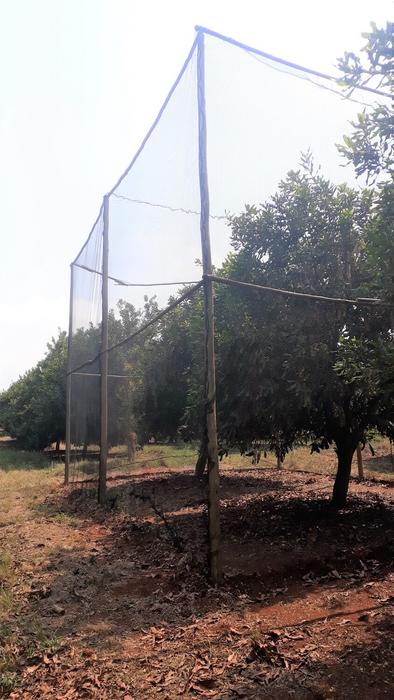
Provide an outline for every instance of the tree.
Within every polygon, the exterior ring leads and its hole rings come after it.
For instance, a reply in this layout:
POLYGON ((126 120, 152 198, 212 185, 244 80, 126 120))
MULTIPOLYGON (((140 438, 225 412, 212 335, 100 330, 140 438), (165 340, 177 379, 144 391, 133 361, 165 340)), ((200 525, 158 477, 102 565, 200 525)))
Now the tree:
MULTIPOLYGON (((361 404, 354 386, 335 367, 347 338, 356 337, 361 343, 387 337, 389 323, 387 311, 262 296, 258 293, 218 289, 217 314, 218 338, 218 392, 219 424, 222 437, 231 445, 237 444, 243 450, 257 440, 268 440, 274 447, 279 435, 283 452, 299 441, 310 440, 315 451, 334 443, 338 457, 338 465, 332 503, 342 507, 346 499, 353 453, 370 425, 376 425, 376 402, 365 399, 361 404)), ((236 253, 229 258, 223 270, 224 275, 264 285, 339 297, 364 296, 373 280, 368 264, 366 234, 372 215, 372 192, 358 192, 343 185, 336 187, 314 170, 311 158, 306 156, 300 171, 290 173, 279 185, 278 193, 267 203, 256 207, 248 206, 242 214, 231 218, 232 240, 236 253)))
MULTIPOLYGON (((370 427, 387 424, 387 401, 381 397, 381 384, 375 392, 361 392, 362 386, 351 381, 341 364, 358 342, 371 348, 387 339, 390 313, 385 309, 359 308, 265 296, 255 292, 218 286, 216 292, 217 381, 219 437, 222 449, 236 446, 242 451, 258 448, 274 450, 281 457, 295 445, 308 442, 316 452, 334 443, 339 457, 333 501, 337 507, 345 503, 353 453, 370 427)), ((345 186, 336 187, 315 171, 311 156, 303 157, 301 170, 290 173, 279 186, 278 193, 264 205, 247 207, 243 213, 231 219, 233 251, 220 271, 221 275, 272 286, 339 297, 368 296, 373 286, 375 296, 381 293, 379 278, 370 263, 369 238, 375 216, 373 191, 358 192, 345 186)), ((145 342, 143 352, 138 358, 139 380, 133 399, 141 430, 169 439, 180 433, 194 439, 201 437, 203 406, 203 337, 201 299, 198 295, 164 319, 157 332, 145 342)))
MULTIPOLYGON (((66 377, 67 355, 67 337, 65 332, 59 332, 59 336, 48 343, 46 356, 37 365, 22 376, 0 395, 0 420, 2 427, 24 447, 36 450, 44 449, 53 442, 63 440, 65 435, 66 377)), ((94 359, 100 350, 101 324, 91 324, 87 327, 74 330, 71 348, 71 368, 80 370, 72 375, 71 396, 72 400, 71 421, 72 442, 87 449, 88 444, 98 444, 100 437, 100 394, 99 361, 94 359), (88 365, 79 367, 88 361, 88 365)), ((138 383, 141 377, 142 360, 146 343, 153 336, 148 334, 121 348, 110 352, 109 369, 110 375, 108 389, 109 419, 108 442, 113 445, 124 443, 126 434, 137 424, 135 405, 138 383)), ((146 297, 143 309, 138 310, 130 303, 120 300, 116 309, 111 309, 109 315, 109 346, 114 345, 132 333, 158 312, 156 299, 146 297)))
POLYGON ((59 332, 59 336, 48 343, 46 356, 32 369, 27 372, 9 387, 0 397, 0 421, 3 428, 13 437, 17 438, 21 446, 34 450, 43 449, 54 442, 58 443, 64 439, 65 429, 65 384, 67 353, 67 338, 65 332, 59 332))
MULTIPOLYGON (((366 252, 371 276, 369 291, 370 296, 379 296, 387 302, 394 305, 394 189, 393 185, 394 127, 393 104, 379 97, 379 103, 374 108, 358 115, 358 120, 352 124, 354 130, 351 136, 344 137, 344 145, 339 147, 340 152, 354 167, 357 176, 365 176, 367 183, 374 183, 372 215, 368 224, 366 234, 366 252)), ((393 374, 394 315, 392 310, 388 325, 389 329, 385 336, 374 341, 361 343, 355 338, 349 338, 342 345, 342 353, 335 367, 343 379, 354 388, 359 397, 368 397, 375 403, 376 427, 383 433, 393 438, 394 394, 393 374)), ((343 73, 342 83, 352 89, 357 86, 368 85, 392 94, 394 82, 394 25, 388 21, 386 28, 379 28, 372 22, 371 31, 363 35, 368 41, 362 50, 363 57, 347 52, 337 65, 343 73)))
POLYGON ((144 440, 151 435, 161 440, 173 441, 181 437, 188 439, 194 438, 201 432, 202 366, 203 330, 201 304, 201 294, 188 300, 164 317, 153 336, 148 338, 144 346, 144 351, 140 356, 139 370, 140 374, 134 397, 135 412, 138 429, 144 440))

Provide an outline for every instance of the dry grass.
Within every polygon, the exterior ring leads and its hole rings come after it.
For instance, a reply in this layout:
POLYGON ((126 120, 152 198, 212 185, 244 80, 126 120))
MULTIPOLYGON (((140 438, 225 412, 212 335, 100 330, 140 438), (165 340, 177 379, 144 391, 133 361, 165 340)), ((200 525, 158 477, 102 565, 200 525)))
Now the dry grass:
MULTIPOLYGON (((17 688, 19 680, 18 666, 20 654, 27 659, 35 656, 51 642, 40 628, 40 620, 29 619, 19 613, 21 602, 15 592, 15 586, 18 579, 18 562, 14 561, 14 552, 19 552, 20 544, 17 530, 13 529, 13 525, 19 526, 37 517, 37 508, 51 491, 62 482, 63 466, 52 462, 44 455, 17 449, 13 441, 2 437, 0 441, 0 524, 3 546, 0 550, 0 697, 6 697, 17 688)), ((30 558, 34 564, 34 554, 30 558)))
MULTIPOLYGON (((109 461, 109 472, 131 472, 169 468, 194 467, 197 456, 197 446, 171 445, 148 445, 138 454, 134 463, 130 465, 125 458, 116 455, 122 448, 116 448, 111 452, 116 456, 109 461)), ((306 446, 294 449, 287 455, 283 465, 284 469, 335 475, 337 460, 334 449, 324 450, 318 454, 310 452, 310 448, 306 446)), ((364 472, 365 478, 372 478, 394 480, 394 468, 391 463, 390 452, 390 444, 388 440, 380 438, 373 441, 374 457, 367 446, 363 452, 364 472)), ((222 459, 220 469, 238 468, 251 468, 251 457, 242 456, 238 453, 232 453, 222 459)), ((97 473, 97 460, 78 464, 77 471, 81 478, 97 473)), ((269 452, 265 458, 263 454, 258 464, 258 468, 276 468, 276 456, 269 452)), ((353 460, 352 473, 354 477, 358 476, 356 455, 353 460)))
POLYGON ((63 468, 62 464, 49 462, 47 458, 42 455, 1 446, 0 451, 0 490, 1 494, 0 505, 0 526, 10 525, 19 522, 26 507, 34 504, 41 496, 45 496, 55 485, 61 483, 63 468))

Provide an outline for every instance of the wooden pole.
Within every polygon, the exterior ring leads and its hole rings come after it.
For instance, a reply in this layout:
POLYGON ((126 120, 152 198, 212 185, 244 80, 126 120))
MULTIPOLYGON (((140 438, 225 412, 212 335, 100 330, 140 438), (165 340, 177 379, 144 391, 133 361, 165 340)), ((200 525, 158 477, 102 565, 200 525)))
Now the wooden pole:
POLYGON ((358 472, 358 476, 360 479, 364 479, 363 462, 362 451, 360 443, 359 443, 356 448, 357 458, 358 472))
POLYGON ((74 276, 74 269, 72 264, 70 267, 70 295, 69 318, 68 344, 67 365, 66 388, 66 440, 65 459, 64 482, 66 486, 69 482, 70 470, 71 442, 71 392, 72 388, 71 359, 72 337, 73 329, 73 310, 74 276))
MULTIPOLYGON (((220 544, 220 511, 219 488, 219 470, 217 436, 216 403, 215 355, 214 340, 214 307, 213 284, 212 280, 204 277, 205 344, 206 380, 205 398, 206 404, 206 423, 208 466, 208 503, 210 576, 213 583, 218 585, 222 576, 220 544)), ((206 121, 204 36, 203 32, 199 32, 197 38, 197 83, 198 105, 199 153, 199 173, 201 206, 200 225, 203 271, 204 275, 212 275, 212 265, 209 226, 209 199, 207 165, 207 142, 206 121)))
POLYGON ((100 504, 104 504, 106 500, 107 462, 108 450, 108 266, 109 244, 108 226, 109 222, 109 197, 106 195, 103 202, 103 247, 102 270, 102 309, 101 332, 100 365, 100 454, 98 490, 98 500, 100 504))

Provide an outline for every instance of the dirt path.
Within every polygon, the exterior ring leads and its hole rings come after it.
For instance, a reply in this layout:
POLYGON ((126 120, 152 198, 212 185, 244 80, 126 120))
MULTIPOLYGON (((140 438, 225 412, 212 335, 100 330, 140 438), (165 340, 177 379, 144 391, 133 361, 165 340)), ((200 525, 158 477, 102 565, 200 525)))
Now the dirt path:
POLYGON ((19 510, 17 521, 0 528, 1 548, 10 551, 16 572, 8 584, 14 599, 3 625, 3 655, 8 664, 9 689, 3 681, 3 696, 16 699, 97 698, 120 700, 155 698, 309 698, 393 698, 394 580, 392 572, 393 550, 393 489, 388 485, 353 482, 349 507, 335 517, 325 503, 332 486, 331 478, 265 469, 224 473, 222 485, 225 580, 220 591, 207 586, 205 552, 206 508, 205 484, 197 484, 190 473, 143 474, 110 483, 108 512, 98 508, 88 492, 57 489, 48 497, 26 507, 16 491, 12 507, 19 510), (151 508, 166 514, 167 525, 151 508))

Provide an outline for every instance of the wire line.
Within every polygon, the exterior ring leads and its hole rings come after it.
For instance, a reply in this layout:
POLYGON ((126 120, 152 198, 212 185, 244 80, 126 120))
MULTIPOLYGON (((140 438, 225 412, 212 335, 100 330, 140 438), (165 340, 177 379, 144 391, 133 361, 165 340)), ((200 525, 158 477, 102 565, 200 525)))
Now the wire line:
MULTIPOLYGON (((197 284, 201 280, 181 281, 160 282, 138 283, 133 283, 124 281, 109 275, 108 274, 108 278, 115 282, 115 284, 119 286, 132 287, 141 287, 164 286, 173 286, 180 285, 197 284)), ((102 276, 102 272, 89 267, 82 264, 77 263, 73 263, 73 265, 94 274, 102 276)))
MULTIPOLYGON (((228 36, 219 33, 202 26, 197 25, 194 29, 198 32, 201 32, 221 40, 227 43, 255 54, 274 62, 279 63, 290 68, 306 73, 334 82, 338 84, 338 78, 331 75, 287 60, 268 53, 238 41, 228 36)), ((358 89, 391 99, 394 97, 388 93, 366 85, 359 85, 352 88, 353 89, 358 89)))
POLYGON ((108 353, 126 344, 144 332, 150 327, 162 319, 167 314, 173 310, 184 301, 192 297, 196 291, 197 291, 203 286, 203 280, 200 280, 195 286, 188 290, 148 321, 144 325, 122 340, 109 347, 104 351, 102 350, 94 357, 90 360, 88 360, 68 372, 67 375, 75 373, 87 366, 91 365, 99 359, 104 353, 108 353))
POLYGON ((341 303, 360 306, 364 305, 373 306, 386 306, 391 307, 393 306, 376 298, 365 298, 349 299, 337 297, 331 297, 309 293, 299 292, 244 282, 214 275, 204 275, 204 279, 207 278, 214 282, 220 283, 229 286, 235 286, 253 289, 260 291, 265 291, 281 295, 301 298, 305 299, 335 303, 341 303))
MULTIPOLYGON (((121 195, 113 192, 113 196, 119 199, 125 200, 129 201, 133 203, 140 204, 163 209, 176 213, 192 214, 195 215, 200 216, 200 212, 195 210, 187 209, 180 207, 174 207, 167 205, 159 203, 155 203, 148 201, 131 198, 125 195, 121 195)), ((223 220, 227 219, 226 215, 210 215, 210 219, 223 220)))
POLYGON ((371 107, 371 104, 351 97, 330 86, 317 82, 308 76, 308 74, 304 74, 290 73, 284 66, 283 68, 271 64, 268 60, 264 60, 263 58, 251 51, 245 49, 246 52, 250 57, 269 68, 285 75, 299 79, 309 83, 312 85, 332 93, 341 97, 341 99, 366 107, 371 107))

